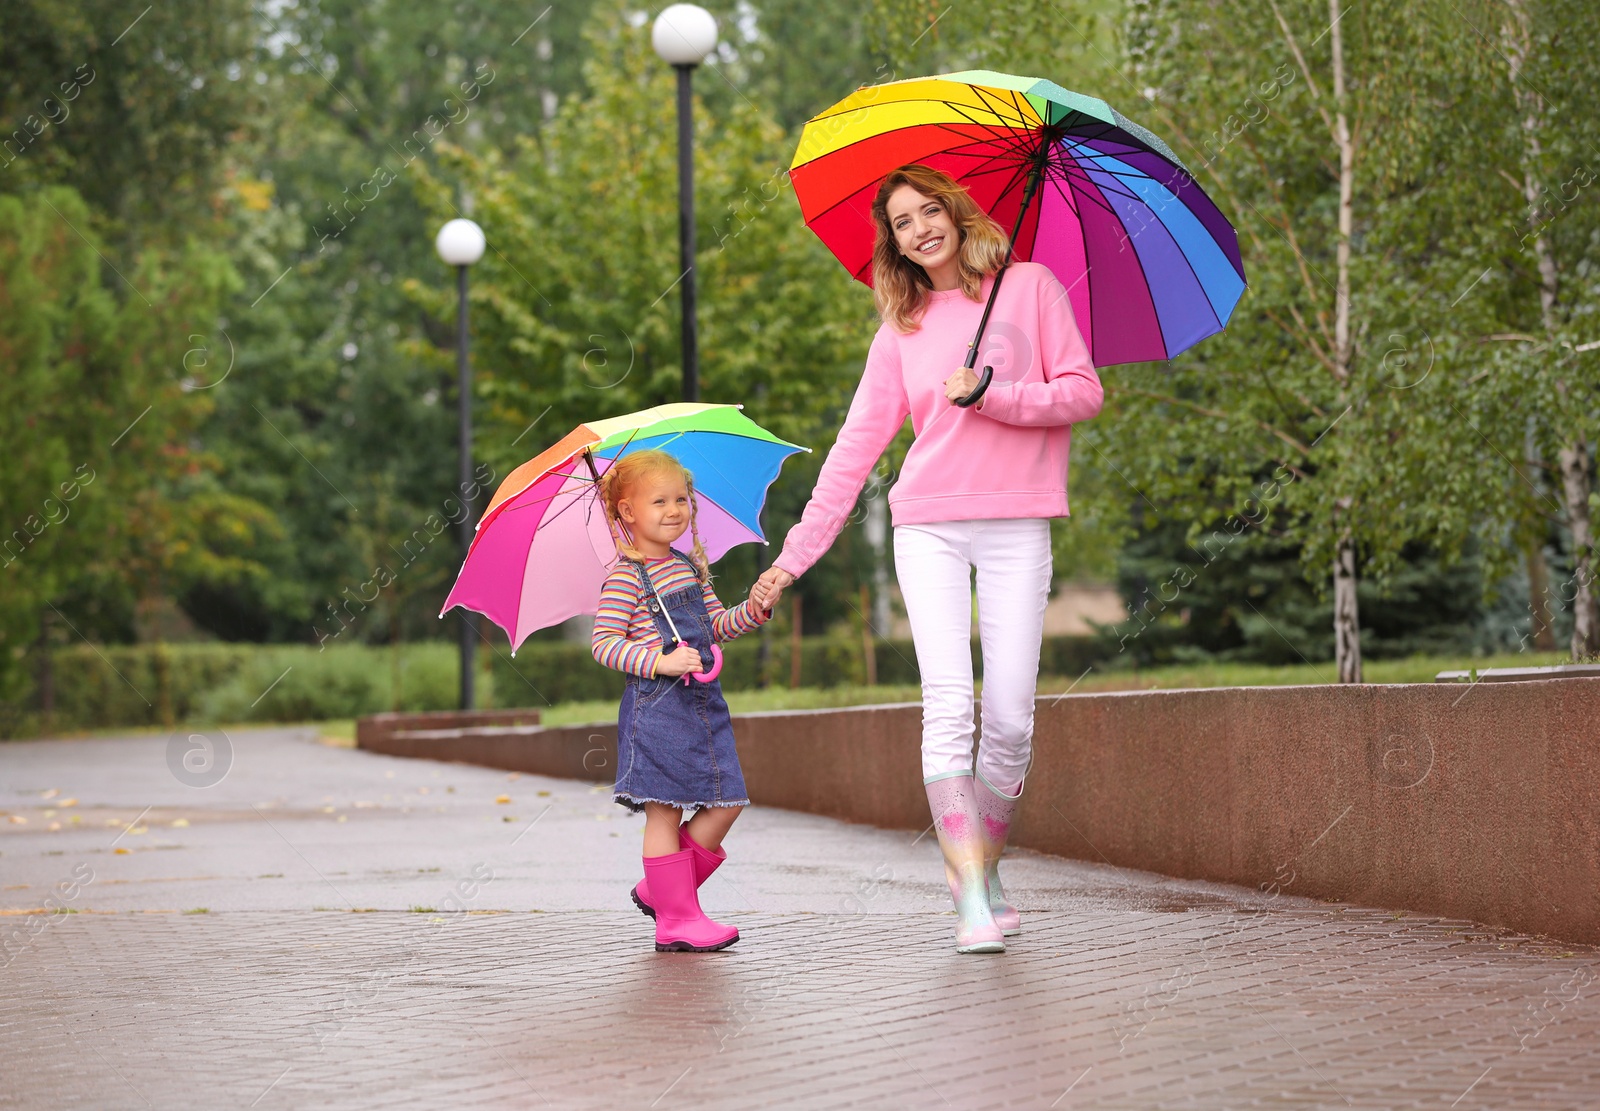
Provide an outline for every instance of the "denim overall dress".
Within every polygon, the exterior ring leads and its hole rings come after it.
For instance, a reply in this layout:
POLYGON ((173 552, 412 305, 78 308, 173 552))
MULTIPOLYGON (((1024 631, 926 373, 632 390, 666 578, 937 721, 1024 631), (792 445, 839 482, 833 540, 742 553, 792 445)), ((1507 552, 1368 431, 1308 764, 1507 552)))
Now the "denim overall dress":
MULTIPOLYGON (((614 787, 614 800, 631 811, 642 811, 647 800, 687 808, 749 804, 728 709, 718 681, 703 683, 691 678, 686 687, 683 676, 644 677, 628 674, 620 705, 618 724, 618 774, 614 787)), ((700 652, 705 670, 712 665, 713 628, 698 579, 691 585, 658 597, 643 564, 630 559, 645 588, 646 603, 666 651, 672 651, 675 637, 662 612, 663 606, 685 641, 700 652)))

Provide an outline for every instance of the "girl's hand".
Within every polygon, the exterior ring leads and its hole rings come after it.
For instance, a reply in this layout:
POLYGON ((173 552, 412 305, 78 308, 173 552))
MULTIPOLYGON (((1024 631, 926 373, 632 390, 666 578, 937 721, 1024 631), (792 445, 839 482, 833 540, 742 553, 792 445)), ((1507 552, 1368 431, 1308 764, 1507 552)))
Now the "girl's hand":
POLYGON ((770 610, 774 607, 782 592, 795 581, 795 577, 777 566, 773 566, 764 571, 752 589, 751 597, 754 602, 763 609, 770 610))
POLYGON ((773 584, 759 581, 751 587, 749 600, 752 608, 770 613, 777 606, 782 594, 782 589, 773 584))
POLYGON ((698 650, 686 643, 680 643, 677 649, 669 653, 663 653, 656 667, 656 675, 677 677, 693 672, 700 672, 703 667, 703 661, 698 650))
MULTIPOLYGON (((979 378, 971 369, 963 367, 944 381, 944 388, 947 399, 953 403, 969 395, 978 386, 979 378)), ((982 401, 980 400, 976 408, 981 409, 982 401)))

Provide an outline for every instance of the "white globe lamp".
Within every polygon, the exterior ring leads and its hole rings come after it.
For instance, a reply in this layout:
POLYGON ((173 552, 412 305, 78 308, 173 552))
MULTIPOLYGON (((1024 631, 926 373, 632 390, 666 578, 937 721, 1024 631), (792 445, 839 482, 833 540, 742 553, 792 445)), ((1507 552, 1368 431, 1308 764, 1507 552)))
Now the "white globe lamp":
POLYGON ((652 29, 652 44, 659 56, 673 66, 698 66, 718 45, 718 30, 714 17, 705 9, 693 4, 679 3, 665 8, 654 22, 652 29))
POLYGON ((438 232, 435 243, 438 254, 446 264, 456 266, 469 266, 480 260, 486 248, 486 237, 480 226, 470 219, 459 218, 448 221, 438 232))

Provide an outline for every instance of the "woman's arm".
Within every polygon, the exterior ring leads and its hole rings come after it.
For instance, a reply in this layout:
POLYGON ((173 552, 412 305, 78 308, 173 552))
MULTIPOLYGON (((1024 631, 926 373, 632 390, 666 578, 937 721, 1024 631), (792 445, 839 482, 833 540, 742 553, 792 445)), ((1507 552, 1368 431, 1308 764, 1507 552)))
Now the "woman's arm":
POLYGON ((1055 277, 1046 274, 1039 285, 1039 317, 1035 335, 1040 351, 1044 382, 992 383, 975 411, 1008 424, 1024 426, 1066 425, 1089 419, 1099 414, 1103 403, 1103 389, 1082 336, 1076 324, 1067 291, 1055 277))
POLYGON ((627 636, 630 621, 641 600, 641 586, 633 570, 626 565, 612 573, 604 584, 592 631, 592 651, 595 659, 606 667, 647 678, 654 678, 661 653, 657 648, 630 640, 627 636))
POLYGON ((798 523, 788 532, 782 552, 772 566, 794 578, 804 573, 829 549, 855 505, 869 472, 910 415, 897 347, 889 325, 882 325, 872 343, 862 377, 841 430, 822 467, 812 495, 798 523))

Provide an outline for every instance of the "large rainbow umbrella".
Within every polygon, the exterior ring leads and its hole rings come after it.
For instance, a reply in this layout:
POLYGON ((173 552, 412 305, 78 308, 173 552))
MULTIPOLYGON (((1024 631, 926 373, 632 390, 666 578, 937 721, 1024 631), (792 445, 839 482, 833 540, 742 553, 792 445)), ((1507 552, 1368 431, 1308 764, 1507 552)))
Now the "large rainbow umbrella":
POLYGON ((1075 93, 1046 80, 975 70, 862 87, 807 123, 789 173, 806 221, 852 275, 870 286, 874 229, 870 207, 883 177, 901 165, 917 162, 950 174, 1001 226, 1011 228, 1014 257, 1047 265, 1068 290, 1072 308, 1096 366, 1167 359, 1223 329, 1246 284, 1235 231, 1164 141, 1095 98, 1075 93))
MULTIPOLYGON (((619 557, 597 495, 596 480, 626 454, 654 447, 677 457, 692 472, 697 504, 696 528, 712 562, 740 543, 765 541, 758 518, 767 490, 787 456, 806 449, 783 441, 744 416, 737 405, 675 403, 579 426, 559 442, 514 470, 500 485, 478 524, 465 562, 440 614, 458 605, 483 615, 506 631, 514 651, 533 631, 597 609, 603 583, 619 557)), ((688 531, 674 546, 689 554, 694 540, 688 531)))

